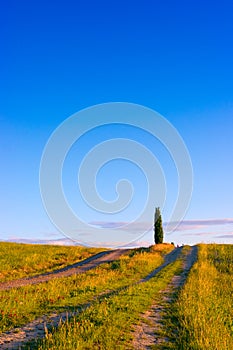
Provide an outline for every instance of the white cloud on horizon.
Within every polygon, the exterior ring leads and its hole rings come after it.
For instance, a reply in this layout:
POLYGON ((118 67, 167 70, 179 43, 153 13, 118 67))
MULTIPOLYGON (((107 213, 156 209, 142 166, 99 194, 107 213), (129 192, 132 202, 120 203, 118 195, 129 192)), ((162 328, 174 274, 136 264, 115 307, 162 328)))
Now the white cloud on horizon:
POLYGON ((224 234, 226 238, 227 237, 231 237, 232 236, 233 238, 233 231, 226 232, 224 231, 225 232, 213 231, 210 231, 206 232, 190 232, 186 233, 186 232, 181 235, 184 236, 203 236, 203 235, 207 236, 212 235, 214 237, 220 237, 219 234, 224 234))
MULTIPOLYGON (((217 242, 221 242, 222 239, 231 241, 233 238, 233 218, 216 219, 196 220, 186 220, 182 221, 176 230, 172 233, 166 234, 166 226, 165 228, 165 241, 175 241, 180 244, 181 240, 189 241, 194 243, 198 240, 207 241, 210 239, 217 242)), ((153 227, 150 222, 133 223, 128 227, 129 222, 117 222, 98 221, 90 223, 92 226, 96 226, 96 229, 101 228, 105 228, 108 233, 108 228, 112 231, 115 227, 116 233, 120 231, 126 232, 127 238, 125 242, 120 239, 120 237, 118 242, 113 241, 115 240, 109 241, 104 239, 100 242, 93 240, 93 246, 108 247, 123 247, 148 246, 153 244, 153 227), (151 227, 150 231, 147 227, 151 227)), ((43 235, 37 238, 25 237, 26 238, 12 236, 7 239, 8 241, 26 243, 72 245, 78 244, 86 246, 91 245, 91 235, 87 229, 83 231, 76 229, 74 231, 76 237, 76 241, 64 236, 60 233, 51 232, 51 234, 47 231, 45 239, 40 239, 43 235), (88 244, 89 239, 90 237, 90 244, 88 244)), ((124 234, 122 238, 124 241, 124 234)), ((165 221, 164 226, 167 224, 165 221)))
POLYGON ((96 226, 96 228, 113 229, 125 231, 129 232, 130 231, 134 232, 149 231, 153 228, 153 224, 152 226, 151 222, 125 222, 116 222, 98 221, 95 221, 88 223, 93 226, 96 226))
POLYGON ((177 231, 195 230, 198 229, 213 226, 229 225, 233 224, 233 218, 225 218, 223 219, 215 219, 197 220, 183 220, 179 225, 176 230, 177 231))
MULTIPOLYGON (((233 218, 225 218, 223 219, 214 219, 198 220, 200 219, 194 220, 182 220, 175 231, 181 231, 194 230, 211 226, 229 225, 233 224, 233 218)), ((149 222, 142 222, 138 223, 138 222, 133 223, 127 222, 114 222, 100 221, 96 221, 94 222, 90 222, 90 225, 92 225, 100 228, 119 229, 128 231, 128 226, 130 223, 130 230, 137 231, 148 230, 148 228, 153 228, 153 225, 149 222)), ((171 223, 168 222, 164 222, 164 226, 166 229, 166 225, 171 223)))
POLYGON ((76 245, 76 243, 70 239, 68 238, 50 239, 44 239, 22 238, 15 237, 4 241, 9 242, 21 243, 30 244, 37 244, 62 245, 76 245))
MULTIPOLYGON (((83 244, 76 242, 73 241, 67 238, 54 240, 32 239, 27 239, 13 238, 15 239, 10 239, 5 242, 11 242, 29 244, 36 244, 57 245, 66 246, 79 245, 83 245, 83 244)), ((113 244, 113 242, 109 242, 105 241, 107 242, 102 242, 100 243, 100 247, 105 248, 120 248, 124 249, 128 248, 147 247, 154 243, 152 243, 148 241, 138 241, 130 242, 127 244, 124 242, 120 242, 116 245, 113 244)))
POLYGON ((228 239, 232 240, 233 238, 233 232, 231 232, 231 235, 227 234, 216 236, 216 238, 223 239, 228 239))

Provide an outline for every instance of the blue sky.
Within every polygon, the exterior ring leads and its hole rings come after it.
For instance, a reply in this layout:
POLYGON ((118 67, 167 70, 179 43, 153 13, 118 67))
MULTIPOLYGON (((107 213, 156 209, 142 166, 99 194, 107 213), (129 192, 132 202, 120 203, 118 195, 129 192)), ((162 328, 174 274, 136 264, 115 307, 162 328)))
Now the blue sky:
MULTIPOLYGON (((0 182, 0 239, 22 238, 35 239, 53 239, 62 237, 47 217, 41 201, 39 185, 39 169, 41 156, 46 142, 56 127, 68 117, 82 109, 97 104, 115 101, 135 103, 154 109, 170 121, 184 139, 193 163, 194 184, 192 201, 179 230, 166 238, 177 243, 216 242, 232 243, 233 231, 233 212, 232 208, 233 190, 233 163, 232 159, 233 141, 233 24, 232 19, 233 1, 212 2, 208 1, 98 1, 52 1, 48 2, 14 1, 9 0, 1 6, 0 20, 1 40, 0 75, 0 159, 1 163, 0 182)), ((77 158, 91 147, 91 142, 106 139, 109 131, 104 135, 87 135, 87 147, 70 154, 65 165, 64 179, 67 196, 74 207, 78 204, 72 195, 78 163, 71 167, 72 154, 77 158)), ((164 221, 168 220, 168 215, 177 185, 173 164, 166 162, 162 149, 158 146, 154 151, 163 165, 168 185, 168 206, 163 213, 164 221)), ((105 180, 112 176, 104 175, 98 178, 99 190, 103 196, 111 199, 111 184, 105 180)), ((125 169, 142 193, 140 172, 127 165, 125 169)), ((137 132, 134 138, 150 146, 150 138, 137 132)), ((134 207, 137 212, 142 196, 136 197, 134 207)), ((148 233, 141 241, 150 243, 152 234, 148 233)), ((123 135, 125 131, 111 130, 114 135, 123 135)), ((101 218, 93 216, 93 221, 103 225, 101 218)), ((75 208, 87 215, 84 208, 75 208)), ((127 222, 127 216, 119 219, 127 222)))

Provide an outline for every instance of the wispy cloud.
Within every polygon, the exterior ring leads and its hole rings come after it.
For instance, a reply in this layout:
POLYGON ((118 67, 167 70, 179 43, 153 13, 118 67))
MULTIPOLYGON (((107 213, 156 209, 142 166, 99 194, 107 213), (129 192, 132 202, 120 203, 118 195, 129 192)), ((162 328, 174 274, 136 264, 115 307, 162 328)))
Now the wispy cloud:
POLYGON ((114 229, 121 228, 128 224, 128 222, 114 222, 98 221, 93 221, 89 223, 90 225, 95 226, 98 228, 109 228, 114 229))
MULTIPOLYGON (((233 224, 233 218, 225 218, 223 219, 210 219, 202 220, 196 219, 198 220, 183 220, 179 225, 176 230, 177 231, 197 230, 198 229, 214 226, 229 225, 233 224)), ((133 223, 127 222, 116 222, 98 221, 97 221, 90 222, 90 225, 95 226, 101 228, 118 229, 125 230, 127 231, 128 229, 136 231, 148 230, 148 228, 153 228, 153 223, 149 222, 137 222, 133 223), (130 227, 128 226, 130 223, 130 227)), ((164 224, 165 228, 167 224, 171 224, 168 222, 164 222, 164 224)))
MULTIPOLYGON (((85 230, 73 229, 72 236, 76 238, 76 242, 71 239, 64 237, 62 234, 51 232, 46 233, 46 239, 32 238, 9 237, 9 241, 25 243, 50 244, 63 245, 73 245, 77 244, 88 245, 95 245, 103 247, 131 247, 148 246, 153 243, 153 222, 139 222, 132 223, 125 221, 116 222, 108 221, 92 221, 89 225, 96 227, 96 236, 87 227, 85 230), (104 233, 98 236, 98 228, 106 229, 106 234, 104 233), (111 242, 109 239, 111 237, 111 242)), ((213 242, 232 241, 233 237, 233 218, 228 218, 218 219, 214 219, 196 220, 185 220, 181 222, 174 233, 174 240, 180 241, 185 240, 194 243, 200 240, 204 242, 213 241, 213 242)), ((165 237, 168 241, 173 239, 173 238, 165 237)), ((165 232, 166 235, 166 222, 164 222, 165 232)))
POLYGON ((217 238, 228 239, 232 240, 233 238, 233 232, 232 232, 229 234, 219 235, 215 237, 217 238))
MULTIPOLYGON (((206 241, 206 242, 210 240, 214 242, 219 242, 223 239, 228 240, 232 240, 233 234, 232 227, 233 229, 233 218, 224 218, 220 219, 215 218, 211 219, 206 219, 186 220, 182 221, 176 229, 172 234, 175 234, 174 239, 179 240, 185 239, 185 236, 191 242, 206 241), (229 232, 226 232, 227 228, 229 232)), ((140 242, 142 237, 143 233, 153 231, 153 225, 149 222, 142 222, 140 223, 136 222, 131 224, 128 222, 117 222, 97 221, 90 224, 100 228, 120 230, 126 232, 129 237, 137 234, 140 242)), ((167 222, 164 222, 165 233, 166 235, 166 228, 167 222)), ((172 239, 168 237, 165 237, 168 241, 172 239)), ((153 239, 152 234, 151 235, 150 241, 153 239)), ((133 246, 135 246, 136 242, 133 242, 133 246)))
POLYGON ((123 221, 125 222, 116 222, 98 221, 94 221, 89 223, 90 225, 95 226, 98 228, 111 229, 118 229, 123 231, 142 232, 150 230, 153 226, 151 222, 134 222, 134 223, 123 221))
MULTIPOLYGON (((225 218, 223 219, 215 219, 197 220, 185 220, 180 223, 176 230, 179 231, 194 230, 209 227, 216 226, 229 225, 233 224, 233 218, 225 218)), ((165 225, 167 224, 166 222, 165 225)))
POLYGON ((224 234, 224 238, 229 238, 233 237, 233 231, 228 232, 224 232, 208 231, 209 232, 204 231, 202 232, 188 232, 182 233, 182 236, 203 236, 203 235, 207 236, 211 236, 221 238, 219 237, 223 238, 223 234, 224 234))
POLYGON ((182 236, 186 237, 189 236, 204 236, 202 235, 209 236, 213 236, 217 233, 212 231, 210 232, 186 232, 182 233, 182 236))
POLYGON ((16 238, 12 238, 7 240, 9 242, 21 243, 30 244, 38 244, 55 245, 62 245, 60 246, 69 245, 75 245, 76 243, 70 239, 68 238, 54 239, 56 240, 50 239, 45 240, 41 239, 32 239, 16 238))

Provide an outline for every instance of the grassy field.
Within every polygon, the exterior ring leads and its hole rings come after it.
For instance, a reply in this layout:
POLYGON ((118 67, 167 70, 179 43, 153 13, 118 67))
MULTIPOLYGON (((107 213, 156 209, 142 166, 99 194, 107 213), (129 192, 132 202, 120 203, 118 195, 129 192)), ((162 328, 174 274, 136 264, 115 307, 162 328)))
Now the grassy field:
POLYGON ((59 268, 61 268, 67 265, 87 258, 105 249, 93 248, 88 248, 77 246, 55 246, 43 245, 23 244, 0 242, 0 282, 7 281, 22 277, 35 275, 39 273, 47 272, 59 268))
POLYGON ((176 300, 169 311, 169 316, 167 319, 167 330, 171 332, 170 334, 172 341, 167 348, 171 349, 216 350, 229 350, 233 349, 233 245, 220 245, 213 244, 209 245, 199 245, 198 261, 194 265, 184 287, 180 292, 176 300))
POLYGON ((75 310, 76 307, 89 302, 95 297, 102 293, 106 293, 126 286, 139 280, 163 262, 163 255, 174 248, 170 245, 165 245, 150 249, 137 249, 133 250, 127 255, 122 257, 117 261, 101 265, 83 274, 79 274, 69 277, 54 279, 46 283, 42 283, 37 285, 32 285, 0 292, 0 331, 5 331, 11 328, 20 326, 30 321, 43 314, 56 311, 75 310))
MULTIPOLYGON (((151 306, 154 302, 161 305, 163 292, 174 278, 183 272, 183 264, 190 251, 191 247, 185 246, 176 260, 165 267, 157 274, 146 282, 137 283, 164 262, 164 256, 173 250, 174 246, 165 244, 144 248, 133 249, 115 261, 103 264, 85 273, 63 278, 57 278, 48 282, 0 292, 0 332, 4 332, 15 327, 19 327, 45 314, 58 313, 65 311, 80 311, 77 315, 60 324, 58 328, 48 332, 46 338, 35 343, 28 344, 27 349, 59 349, 63 350, 80 349, 134 349, 132 342, 134 335, 134 325, 141 322, 142 316, 151 306)), ((166 343, 153 345, 151 349, 233 350, 233 281, 232 277, 233 269, 233 245, 216 245, 198 245, 198 259, 191 269, 183 287, 176 291, 169 302, 165 302, 161 323, 161 336, 166 336, 166 343)), ((15 266, 17 259, 17 249, 19 253, 19 270, 15 268, 15 276, 20 276, 24 274, 23 255, 25 259, 25 266, 35 266, 30 270, 32 274, 56 268, 77 261, 98 251, 79 247, 63 247, 12 245, 13 249, 6 250, 7 245, 2 244, 0 260, 4 261, 3 270, 4 279, 10 278, 6 271, 10 272, 10 265, 15 266), (47 250, 39 269, 33 259, 39 260, 38 256, 43 255, 44 248, 47 250), (12 263, 10 257, 11 251, 14 251, 12 263), (1 257, 3 253, 8 256, 1 257)))
POLYGON ((151 305, 154 300, 160 298, 160 291, 164 289, 171 280, 173 276, 181 270, 182 260, 178 259, 163 269, 157 276, 142 284, 130 285, 129 287, 114 294, 108 298, 95 302, 77 317, 61 325, 58 330, 52 334, 48 334, 47 338, 38 344, 38 349, 62 349, 64 350, 79 349, 135 349, 131 343, 133 333, 132 328, 134 324, 139 322, 142 313, 146 311, 151 305))

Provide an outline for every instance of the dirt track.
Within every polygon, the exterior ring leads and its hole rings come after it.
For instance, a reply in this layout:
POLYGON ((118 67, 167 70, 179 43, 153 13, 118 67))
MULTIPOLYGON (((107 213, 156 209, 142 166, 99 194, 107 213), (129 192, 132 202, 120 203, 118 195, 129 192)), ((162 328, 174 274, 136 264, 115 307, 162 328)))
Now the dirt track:
MULTIPOLYGON (((161 336, 160 330, 162 327, 161 321, 164 313, 167 306, 170 307, 171 302, 174 297, 174 294, 185 282, 189 271, 195 262, 197 258, 197 246, 193 246, 190 251, 186 258, 183 258, 182 272, 178 275, 174 275, 171 282, 167 285, 166 289, 161 291, 161 299, 159 303, 158 302, 153 304, 150 309, 145 312, 142 316, 142 320, 139 324, 134 327, 134 331, 133 344, 134 348, 138 350, 149 350, 152 346, 159 345, 162 349, 164 343, 168 343, 169 339, 165 336, 161 336)), ((162 268, 176 260, 180 252, 180 247, 179 250, 177 249, 168 254, 165 260, 165 263, 157 269, 144 279, 145 281, 152 277, 157 273, 162 270, 162 268)))
POLYGON ((46 282, 55 278, 67 277, 73 275, 83 273, 98 266, 98 265, 116 260, 122 255, 128 252, 130 249, 116 249, 118 250, 107 251, 99 253, 93 256, 82 261, 51 272, 38 275, 32 277, 19 279, 11 281, 0 283, 0 290, 7 290, 12 288, 16 288, 28 285, 31 285, 46 282))
MULTIPOLYGON (((22 327, 0 334, 0 349, 4 350, 9 349, 19 349, 28 342, 36 339, 45 337, 47 329, 45 326, 49 328, 54 327, 56 328, 61 320, 65 321, 73 316, 77 315, 80 311, 78 310, 75 312, 70 312, 54 313, 50 315, 43 315, 33 321, 22 327)), ((44 282, 54 278, 68 276, 78 273, 82 273, 91 269, 103 263, 110 262, 118 259, 122 255, 129 251, 127 250, 120 250, 100 253, 84 261, 50 273, 42 275, 1 284, 0 289, 6 289, 44 282)), ((146 314, 146 319, 152 321, 152 325, 149 326, 147 322, 141 324, 135 329, 134 346, 135 349, 148 349, 150 345, 163 341, 155 336, 159 321, 160 313, 163 311, 160 305, 155 304, 146 314)), ((185 282, 188 272, 192 266, 196 259, 197 251, 197 247, 192 247, 191 251, 187 258, 183 262, 183 272, 178 276, 174 276, 171 285, 168 286, 168 290, 161 292, 164 296, 170 293, 171 288, 177 288, 185 282)), ((144 278, 134 284, 144 283, 161 271, 164 267, 173 262, 179 257, 182 251, 182 247, 175 249, 165 257, 164 263, 144 278)), ((81 311, 91 304, 86 304, 79 307, 81 311)), ((117 293, 121 290, 128 287, 124 287, 112 292, 117 293)), ((113 293, 110 291, 109 295, 113 293)))

